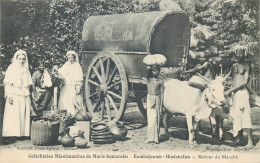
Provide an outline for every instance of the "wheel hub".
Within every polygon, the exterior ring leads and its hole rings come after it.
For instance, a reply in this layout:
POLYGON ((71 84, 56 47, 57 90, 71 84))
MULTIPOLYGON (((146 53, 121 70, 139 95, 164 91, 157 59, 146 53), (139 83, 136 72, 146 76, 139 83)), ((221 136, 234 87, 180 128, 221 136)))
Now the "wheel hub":
POLYGON ((104 95, 106 95, 108 90, 107 87, 107 85, 105 84, 101 84, 100 87, 99 92, 100 90, 100 94, 101 93, 104 95))

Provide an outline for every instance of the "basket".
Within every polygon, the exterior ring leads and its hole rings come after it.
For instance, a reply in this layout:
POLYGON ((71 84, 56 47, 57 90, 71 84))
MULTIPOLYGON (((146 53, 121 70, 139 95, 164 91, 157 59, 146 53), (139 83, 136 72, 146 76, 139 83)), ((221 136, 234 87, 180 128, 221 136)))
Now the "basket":
POLYGON ((75 122, 75 118, 73 117, 69 117, 63 120, 59 119, 56 119, 51 116, 55 116, 55 114, 61 114, 65 116, 66 114, 67 116, 67 110, 57 110, 55 111, 44 111, 43 114, 43 118, 54 119, 60 122, 60 124, 59 133, 63 133, 64 129, 68 127, 73 125, 75 122))
POLYGON ((58 121, 53 121, 47 124, 48 123, 37 122, 40 120, 48 121, 48 119, 46 118, 37 118, 32 121, 31 130, 31 140, 34 145, 46 146, 47 145, 56 145, 58 141, 59 132, 60 122, 58 121))
POLYGON ((57 113, 62 113, 66 114, 68 112, 65 110, 55 110, 57 111, 51 110, 47 110, 49 111, 43 111, 43 116, 42 117, 46 118, 51 116, 57 113))

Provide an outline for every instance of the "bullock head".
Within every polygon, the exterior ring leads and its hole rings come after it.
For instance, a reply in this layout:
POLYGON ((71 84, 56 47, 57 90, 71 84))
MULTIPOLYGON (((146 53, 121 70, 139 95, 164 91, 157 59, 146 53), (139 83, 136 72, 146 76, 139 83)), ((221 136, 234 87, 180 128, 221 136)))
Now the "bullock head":
POLYGON ((211 108, 215 108, 224 106, 226 102, 226 100, 224 96, 224 82, 227 78, 230 73, 228 75, 224 77, 225 78, 219 76, 214 80, 211 81, 205 77, 200 75, 199 76, 205 80, 206 81, 207 81, 206 87, 204 91, 205 98, 207 102, 207 103, 211 108))

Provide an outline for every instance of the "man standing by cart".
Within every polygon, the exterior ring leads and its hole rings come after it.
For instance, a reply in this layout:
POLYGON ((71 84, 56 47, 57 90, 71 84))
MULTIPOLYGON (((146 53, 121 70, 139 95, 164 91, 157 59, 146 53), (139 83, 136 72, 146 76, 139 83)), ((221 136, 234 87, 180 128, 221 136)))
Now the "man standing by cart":
POLYGON ((160 121, 160 117, 162 114, 163 106, 163 102, 164 84, 163 80, 159 78, 160 68, 162 66, 166 63, 167 59, 161 54, 155 54, 151 55, 147 55, 144 59, 143 61, 147 66, 148 75, 147 78, 147 91, 148 89, 147 96, 147 125, 148 123, 147 130, 147 138, 145 142, 146 143, 154 143, 158 144, 159 142, 160 127, 159 125, 160 121))
POLYGON ((210 58, 201 65, 199 65, 192 69, 188 70, 182 73, 192 73, 197 72, 204 76, 210 80, 214 80, 216 75, 216 73, 214 67, 214 66, 218 64, 218 57, 214 57, 210 58))
MULTIPOLYGON (((199 65, 192 69, 188 70, 182 73, 198 73, 210 80, 210 81, 215 80, 216 76, 216 72, 215 71, 217 68, 218 63, 219 65, 220 59, 221 58, 214 56, 210 58, 207 58, 205 62, 201 65, 199 65)), ((215 137, 215 135, 218 139, 219 135, 216 135, 216 134, 213 128, 213 125, 217 125, 221 128, 223 128, 223 117, 221 117, 219 116, 223 114, 222 110, 218 110, 214 109, 209 118, 211 126, 212 126, 212 136, 215 137), (216 117, 214 118, 211 117, 216 117)), ((202 90, 202 91, 204 90, 204 86, 197 86, 199 85, 192 83, 194 82, 190 80, 188 83, 191 86, 202 90)), ((201 123, 199 121, 198 128, 199 128, 198 130, 202 131, 201 123)), ((223 138, 222 136, 222 140, 224 140, 223 138)))
POLYGON ((232 88, 228 90, 225 92, 225 96, 227 96, 232 93, 233 93, 233 103, 232 101, 233 106, 231 106, 230 111, 230 116, 232 120, 233 118, 233 136, 239 139, 239 143, 242 144, 243 142, 243 130, 244 128, 247 132, 248 138, 248 142, 245 148, 251 148, 253 147, 252 136, 252 129, 251 118, 250 116, 251 110, 249 102, 249 94, 248 90, 246 86, 249 80, 249 77, 251 69, 244 49, 241 49, 237 50, 236 56, 238 63, 234 63, 232 67, 232 88))

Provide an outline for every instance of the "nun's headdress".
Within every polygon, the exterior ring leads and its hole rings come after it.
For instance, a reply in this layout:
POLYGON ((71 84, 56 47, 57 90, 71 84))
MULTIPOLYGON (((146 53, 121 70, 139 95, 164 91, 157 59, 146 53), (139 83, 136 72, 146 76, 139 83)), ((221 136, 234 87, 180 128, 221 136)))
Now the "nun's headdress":
POLYGON ((69 55, 73 55, 75 58, 75 62, 79 62, 78 54, 74 51, 67 51, 66 55, 68 58, 69 55))

